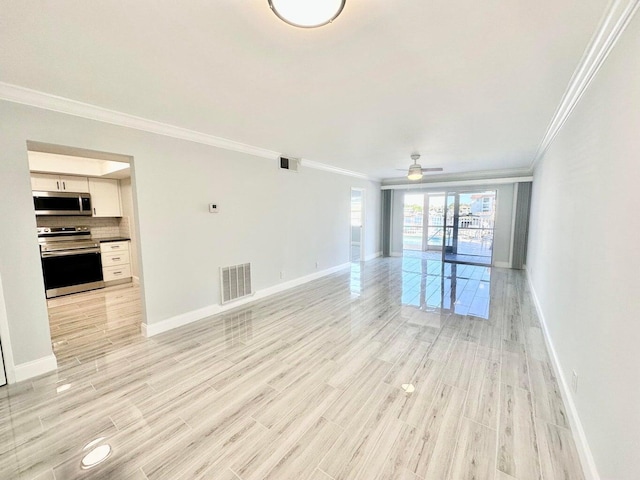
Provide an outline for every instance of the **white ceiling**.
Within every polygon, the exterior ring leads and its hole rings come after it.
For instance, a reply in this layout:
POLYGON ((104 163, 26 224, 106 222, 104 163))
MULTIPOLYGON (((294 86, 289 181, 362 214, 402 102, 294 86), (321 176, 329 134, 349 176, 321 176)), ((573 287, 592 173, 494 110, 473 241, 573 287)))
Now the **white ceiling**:
POLYGON ((65 155, 34 151, 28 151, 29 169, 33 172, 46 173, 67 174, 85 176, 119 179, 129 178, 131 176, 129 163, 78 156, 65 155))
POLYGON ((422 166, 443 166, 446 173, 528 168, 565 89, 607 5, 607 0, 457 0, 348 0, 342 15, 332 24, 316 29, 298 29, 281 22, 270 10, 266 0, 192 0, 188 2, 55 0, 4 0, 0 8, 0 81, 9 83, 323 163, 383 178, 405 175, 394 169, 408 167, 412 151, 422 153, 422 166))

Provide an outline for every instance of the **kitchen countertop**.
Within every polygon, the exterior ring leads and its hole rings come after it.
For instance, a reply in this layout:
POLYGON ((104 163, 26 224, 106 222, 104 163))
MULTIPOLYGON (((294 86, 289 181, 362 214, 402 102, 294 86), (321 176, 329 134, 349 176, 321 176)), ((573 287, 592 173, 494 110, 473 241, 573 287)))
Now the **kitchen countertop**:
POLYGON ((130 238, 126 237, 108 237, 104 238, 94 238, 94 240, 99 242, 102 243, 112 242, 125 241, 130 241, 130 238))

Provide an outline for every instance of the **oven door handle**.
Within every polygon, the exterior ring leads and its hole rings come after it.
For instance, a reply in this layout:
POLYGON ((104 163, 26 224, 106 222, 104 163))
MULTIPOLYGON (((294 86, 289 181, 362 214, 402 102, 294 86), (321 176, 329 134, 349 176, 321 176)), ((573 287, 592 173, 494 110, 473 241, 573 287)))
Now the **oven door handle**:
POLYGON ((56 257, 77 255, 97 253, 101 253, 99 248, 93 248, 91 249, 85 249, 65 250, 50 252, 42 252, 41 254, 42 258, 56 257))

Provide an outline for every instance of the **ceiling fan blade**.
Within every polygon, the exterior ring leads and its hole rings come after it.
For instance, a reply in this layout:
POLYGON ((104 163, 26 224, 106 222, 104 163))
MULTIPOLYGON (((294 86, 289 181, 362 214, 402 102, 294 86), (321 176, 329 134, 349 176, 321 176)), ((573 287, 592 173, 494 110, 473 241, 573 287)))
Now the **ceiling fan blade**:
POLYGON ((422 171, 425 172, 439 172, 443 171, 443 168, 441 167, 433 167, 429 168, 422 168, 422 171))

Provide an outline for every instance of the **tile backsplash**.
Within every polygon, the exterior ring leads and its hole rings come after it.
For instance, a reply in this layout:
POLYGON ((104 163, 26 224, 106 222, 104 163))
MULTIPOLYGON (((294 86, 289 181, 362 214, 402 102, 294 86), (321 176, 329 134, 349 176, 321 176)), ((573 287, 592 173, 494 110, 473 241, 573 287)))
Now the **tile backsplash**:
POLYGON ((84 226, 89 226, 93 237, 97 239, 112 237, 130 237, 130 226, 129 217, 116 218, 114 217, 107 217, 101 218, 77 216, 37 216, 36 221, 38 227, 84 226))

